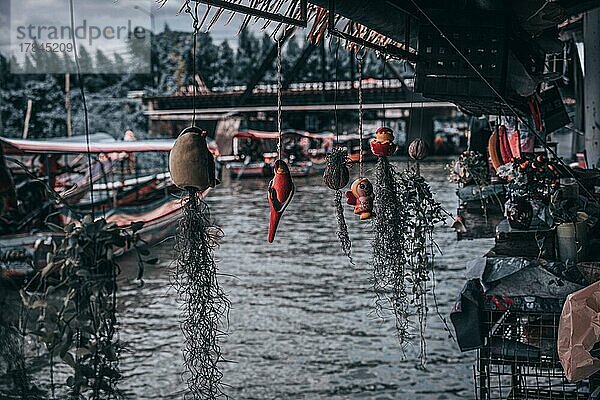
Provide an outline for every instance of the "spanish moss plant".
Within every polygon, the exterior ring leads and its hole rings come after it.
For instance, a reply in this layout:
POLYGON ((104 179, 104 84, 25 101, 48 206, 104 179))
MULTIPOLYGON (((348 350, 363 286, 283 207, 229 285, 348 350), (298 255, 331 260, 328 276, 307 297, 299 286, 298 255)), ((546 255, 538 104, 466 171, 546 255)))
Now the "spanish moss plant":
POLYGON ((403 347, 410 339, 409 328, 409 318, 410 308, 407 294, 405 269, 406 265, 404 246, 406 238, 406 222, 408 218, 402 188, 397 179, 397 174, 386 157, 378 157, 375 173, 374 198, 374 216, 373 224, 375 236, 373 242, 373 285, 377 295, 376 308, 377 314, 383 318, 385 309, 390 308, 394 315, 395 319, 398 340, 403 347))
POLYGON ((374 288, 377 294, 376 309, 381 317, 386 309, 390 309, 394 315, 398 340, 403 348, 414 339, 415 323, 419 336, 419 360, 423 366, 426 361, 426 343, 424 337, 428 312, 427 294, 435 289, 429 283, 432 279, 434 255, 437 247, 433 239, 433 235, 436 224, 445 220, 447 214, 434 198, 429 186, 416 169, 408 169, 400 173, 393 168, 385 157, 380 157, 376 166, 374 231, 375 235, 373 243, 373 278, 374 288))
POLYGON ((353 264, 352 253, 352 244, 349 235, 345 218, 344 213, 344 208, 342 204, 342 200, 343 194, 340 190, 336 190, 335 195, 334 201, 334 205, 336 210, 336 215, 337 223, 338 227, 336 233, 340 243, 340 246, 343 252, 349 259, 351 264, 353 264))
POLYGON ((229 397, 223 391, 222 374, 219 364, 224 361, 219 342, 226 335, 228 315, 230 303, 225 294, 219 286, 217 265, 213 256, 213 252, 222 236, 222 231, 212 223, 208 206, 199 199, 195 190, 189 190, 189 197, 183 207, 183 213, 178 225, 175 248, 176 257, 172 267, 172 283, 177 291, 182 308, 181 325, 185 340, 183 353, 186 370, 184 374, 188 389, 185 397, 195 400, 225 398, 229 397))
POLYGON ((352 264, 351 249, 351 241, 348 232, 347 226, 344 215, 344 208, 342 204, 343 195, 340 189, 346 186, 349 180, 348 159, 346 150, 339 148, 334 148, 331 153, 327 155, 327 163, 323 178, 326 185, 331 189, 335 190, 334 205, 336 212, 337 225, 338 225, 336 233, 342 250, 352 264))

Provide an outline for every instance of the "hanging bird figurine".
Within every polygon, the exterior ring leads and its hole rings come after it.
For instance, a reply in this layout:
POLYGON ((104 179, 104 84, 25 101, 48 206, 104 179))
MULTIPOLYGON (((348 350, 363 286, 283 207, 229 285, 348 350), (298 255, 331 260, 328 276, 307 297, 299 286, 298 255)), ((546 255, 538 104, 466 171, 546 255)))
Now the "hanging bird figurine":
POLYGON ((274 165, 274 178, 270 181, 268 189, 268 199, 270 206, 270 220, 268 236, 268 242, 272 244, 280 220, 283 213, 293 197, 295 190, 290 171, 288 165, 282 160, 277 160, 274 165))
POLYGON ((360 220, 370 219, 373 215, 373 207, 374 195, 373 186, 367 178, 358 178, 351 184, 351 190, 346 192, 347 204, 355 206, 354 213, 360 216, 360 220))

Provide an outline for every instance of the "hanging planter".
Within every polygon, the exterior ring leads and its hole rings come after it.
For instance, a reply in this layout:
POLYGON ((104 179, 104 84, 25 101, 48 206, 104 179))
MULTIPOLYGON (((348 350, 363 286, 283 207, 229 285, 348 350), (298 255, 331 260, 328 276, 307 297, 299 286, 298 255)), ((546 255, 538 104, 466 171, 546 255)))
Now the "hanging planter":
POLYGON ((393 132, 390 128, 386 127, 381 127, 376 130, 375 137, 370 143, 371 150, 373 154, 379 157, 388 157, 394 154, 397 150, 397 145, 394 144, 394 136, 393 132))
POLYGON ((349 181, 348 157, 346 150, 339 148, 334 148, 331 153, 327 155, 327 163, 323 177, 323 181, 328 188, 335 190, 334 205, 336 212, 336 216, 338 227, 336 232, 342 250, 352 263, 351 252, 351 241, 349 236, 342 203, 342 199, 343 195, 341 189, 345 187, 349 181))
POLYGON ((224 361, 220 347, 220 341, 226 333, 226 323, 230 304, 218 281, 218 268, 213 255, 214 250, 218 245, 223 232, 211 222, 209 206, 202 201, 202 192, 216 185, 214 157, 208 149, 205 137, 207 133, 198 127, 193 126, 183 130, 175 143, 169 157, 170 174, 175 185, 188 192, 177 229, 175 250, 176 254, 172 268, 171 281, 179 296, 179 301, 182 307, 181 326, 185 340, 183 354, 186 370, 184 374, 190 398, 197 399, 212 399, 225 396, 221 380, 223 375, 219 368, 220 363, 224 361))
MULTIPOLYGON (((396 335, 402 347, 415 339, 411 327, 418 325, 420 351, 419 358, 422 365, 426 362, 425 330, 428 312, 426 295, 433 291, 433 265, 435 244, 433 240, 433 233, 436 224, 445 220, 448 214, 434 198, 429 186, 419 172, 418 165, 401 173, 397 172, 386 157, 379 155, 375 173, 375 183, 373 259, 373 284, 377 295, 376 312, 384 318, 386 310, 390 310, 395 319, 396 335)), ((413 159, 422 160, 425 155, 425 144, 418 138, 410 144, 409 151, 413 159)))
POLYGON ((410 144, 408 148, 408 154, 410 158, 416 161, 420 161, 426 158, 427 152, 427 147, 425 142, 422 139, 418 138, 413 140, 410 144))
POLYGON ((201 193, 210 187, 215 187, 216 183, 215 166, 214 158, 208 149, 206 142, 206 131, 194 126, 183 129, 170 152, 169 163, 171 178, 175 184, 182 189, 193 190, 201 193))

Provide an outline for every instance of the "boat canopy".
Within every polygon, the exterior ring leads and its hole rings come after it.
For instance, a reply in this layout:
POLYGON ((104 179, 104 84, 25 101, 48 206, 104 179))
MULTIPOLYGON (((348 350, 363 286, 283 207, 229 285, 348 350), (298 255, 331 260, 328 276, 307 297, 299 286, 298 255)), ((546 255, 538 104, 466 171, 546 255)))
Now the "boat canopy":
POLYGON ((175 141, 171 139, 129 141, 96 141, 90 140, 89 152, 85 137, 81 136, 81 140, 50 139, 46 140, 38 140, 16 139, 0 137, 0 143, 3 147, 6 154, 32 154, 51 153, 58 154, 105 153, 124 152, 128 153, 147 152, 166 152, 170 151, 175 141))
MULTIPOLYGON (((245 130, 237 133, 234 137, 240 139, 250 138, 259 140, 263 139, 268 140, 277 140, 279 136, 278 132, 274 132, 253 130, 245 130)), ((323 133, 311 133, 302 131, 290 130, 284 130, 283 133, 283 137, 303 137, 322 140, 335 138, 334 134, 329 132, 323 133)))

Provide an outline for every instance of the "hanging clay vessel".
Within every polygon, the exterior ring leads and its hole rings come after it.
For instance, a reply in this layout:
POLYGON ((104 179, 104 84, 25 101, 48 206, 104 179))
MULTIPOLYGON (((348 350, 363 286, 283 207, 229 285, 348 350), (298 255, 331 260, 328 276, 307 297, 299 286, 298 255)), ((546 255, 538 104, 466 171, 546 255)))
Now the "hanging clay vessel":
POLYGON ((335 148, 327 157, 327 164, 324 172, 323 179, 324 182, 327 187, 333 190, 340 190, 348 184, 349 180, 349 170, 347 164, 347 155, 346 151, 338 148, 335 148))
POLYGON ((372 153, 377 156, 382 157, 387 157, 393 155, 397 149, 397 145, 393 143, 394 139, 394 133, 390 128, 386 127, 379 127, 375 133, 375 139, 371 140, 370 145, 372 153))
POLYGON ((268 199, 270 206, 270 220, 268 236, 268 242, 272 243, 274 239, 277 228, 282 215, 286 208, 289 204, 295 192, 295 188, 288 165, 282 160, 277 160, 274 165, 274 178, 270 181, 268 189, 268 199))
POLYGON ((373 207, 374 193, 372 183, 366 178, 358 178, 351 184, 351 190, 346 192, 347 204, 355 206, 353 213, 359 215, 361 220, 370 219, 373 215, 373 207))
POLYGON ((215 174, 215 161, 213 156, 208 149, 206 141, 206 131, 194 126, 192 126, 183 130, 170 151, 169 160, 169 166, 171 177, 176 186, 186 189, 193 189, 202 192, 211 187, 215 187, 217 182, 215 174))
POLYGON ((508 200, 505 205, 505 214, 511 228, 521 230, 528 230, 531 224, 533 213, 533 207, 529 201, 521 197, 517 197, 508 200))
POLYGON ((422 160, 426 157, 427 153, 427 145, 422 139, 418 138, 413 140, 410 144, 408 148, 408 154, 411 159, 419 161, 422 160))

